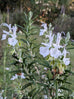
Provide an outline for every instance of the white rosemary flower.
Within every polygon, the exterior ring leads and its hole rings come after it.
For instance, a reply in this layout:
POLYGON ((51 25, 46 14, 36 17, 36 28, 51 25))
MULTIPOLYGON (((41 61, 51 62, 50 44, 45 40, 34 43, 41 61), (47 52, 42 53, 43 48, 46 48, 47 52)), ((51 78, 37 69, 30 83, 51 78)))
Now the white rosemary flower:
POLYGON ((17 39, 13 37, 14 38, 8 38, 8 44, 12 46, 15 46, 17 44, 18 40, 17 39))
POLYGON ((17 26, 16 25, 11 28, 11 24, 8 25, 7 23, 3 23, 2 25, 7 27, 9 30, 10 31, 3 30, 4 35, 3 33, 2 38, 1 40, 5 40, 8 34, 9 37, 8 38, 8 44, 12 45, 10 46, 15 46, 18 42, 17 38, 16 40, 17 34, 16 36, 17 26))
POLYGON ((49 47, 40 47, 40 53, 43 57, 47 57, 45 56, 49 55, 50 51, 49 52, 49 47))
POLYGON ((50 56, 55 57, 53 58, 57 58, 61 56, 62 55, 60 50, 56 47, 55 48, 51 48, 50 51, 50 56))
POLYGON ((45 29, 40 29, 40 34, 38 35, 42 36, 47 30, 47 24, 46 23, 42 23, 42 25, 41 26, 45 29))

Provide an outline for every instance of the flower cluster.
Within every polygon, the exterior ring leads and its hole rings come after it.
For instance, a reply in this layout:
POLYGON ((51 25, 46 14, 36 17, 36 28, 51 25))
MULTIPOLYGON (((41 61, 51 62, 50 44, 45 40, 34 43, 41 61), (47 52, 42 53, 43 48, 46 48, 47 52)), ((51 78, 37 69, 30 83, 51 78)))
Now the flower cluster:
POLYGON ((7 23, 2 23, 2 26, 4 26, 8 28, 9 30, 10 31, 3 30, 3 32, 2 39, 0 40, 4 40, 8 37, 6 36, 10 36, 8 38, 8 44, 12 46, 15 46, 17 44, 18 40, 16 39, 17 35, 16 36, 17 26, 16 25, 12 27, 11 28, 11 24, 8 25, 7 23))
MULTIPOLYGON (((57 35, 53 34, 52 32, 53 28, 52 30, 52 26, 50 23, 49 27, 49 31, 45 31, 45 28, 42 34, 41 32, 42 28, 40 31, 40 36, 43 35, 45 35, 46 39, 47 38, 49 39, 44 42, 46 43, 40 43, 44 46, 40 47, 40 54, 44 57, 50 56, 49 57, 48 61, 49 60, 51 56, 53 62, 54 59, 54 61, 58 60, 60 64, 61 62, 63 66, 64 64, 66 66, 70 64, 70 58, 67 58, 67 54, 70 52, 67 52, 66 48, 66 44, 62 45, 61 46, 61 42, 62 38, 61 33, 57 33, 57 35)), ((43 23, 42 25, 43 27, 47 26, 46 23, 43 23)), ((61 70, 61 64, 59 66, 61 70)))

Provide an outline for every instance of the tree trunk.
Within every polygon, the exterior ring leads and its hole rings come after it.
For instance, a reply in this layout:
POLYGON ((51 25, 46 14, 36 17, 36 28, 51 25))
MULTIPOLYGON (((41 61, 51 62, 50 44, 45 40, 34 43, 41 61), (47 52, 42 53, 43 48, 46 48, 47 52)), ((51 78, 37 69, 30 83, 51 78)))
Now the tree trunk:
POLYGON ((23 8, 22 1, 20 3, 20 12, 22 13, 23 12, 23 8))
POLYGON ((39 5, 41 2, 41 0, 39 0, 39 5))
POLYGON ((44 2, 44 0, 41 0, 42 5, 44 2))
POLYGON ((61 8, 61 14, 64 15, 65 15, 65 5, 62 5, 61 8))
POLYGON ((7 22, 9 25, 9 8, 7 4, 7 22))
POLYGON ((58 6, 59 0, 57 0, 56 3, 56 9, 58 6))

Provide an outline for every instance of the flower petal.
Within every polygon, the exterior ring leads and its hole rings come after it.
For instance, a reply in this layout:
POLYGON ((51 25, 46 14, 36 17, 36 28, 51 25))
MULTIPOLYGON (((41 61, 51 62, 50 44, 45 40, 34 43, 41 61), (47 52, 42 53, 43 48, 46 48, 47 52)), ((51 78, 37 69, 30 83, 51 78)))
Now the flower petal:
POLYGON ((59 45, 60 43, 61 37, 61 33, 57 33, 57 35, 56 44, 59 45))
POLYGON ((5 40, 7 36, 8 35, 4 34, 3 33, 2 38, 1 40, 5 40))
POLYGON ((8 32, 4 30, 3 29, 3 33, 7 34, 8 36, 9 34, 9 32, 8 32))
POLYGON ((11 27, 11 24, 8 25, 7 23, 2 23, 2 25, 8 27, 10 31, 11 27))
POLYGON ((50 55, 55 58, 57 58, 62 55, 60 50, 59 50, 56 48, 51 48, 50 51, 50 55))
POLYGON ((49 47, 40 47, 40 53, 43 57, 47 57, 45 56, 49 55, 50 51, 49 52, 49 47))
POLYGON ((8 44, 13 45, 11 46, 15 46, 17 44, 18 40, 14 38, 8 38, 8 44))
POLYGON ((69 65, 70 63, 70 58, 63 58, 63 61, 65 65, 69 65))

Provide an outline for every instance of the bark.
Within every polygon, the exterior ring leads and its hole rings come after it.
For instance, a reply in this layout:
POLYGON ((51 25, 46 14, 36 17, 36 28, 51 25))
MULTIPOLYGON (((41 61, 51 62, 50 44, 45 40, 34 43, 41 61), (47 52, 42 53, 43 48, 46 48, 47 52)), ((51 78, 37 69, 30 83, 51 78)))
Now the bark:
POLYGON ((64 16, 65 12, 65 5, 62 5, 61 8, 61 14, 63 14, 64 16))
POLYGON ((57 0, 56 3, 56 7, 58 7, 59 0, 57 0))
POLYGON ((20 11, 22 14, 23 10, 23 4, 22 6, 23 2, 21 0, 20 5, 20 11))
POLYGON ((7 4, 7 22, 9 25, 9 8, 7 4))

